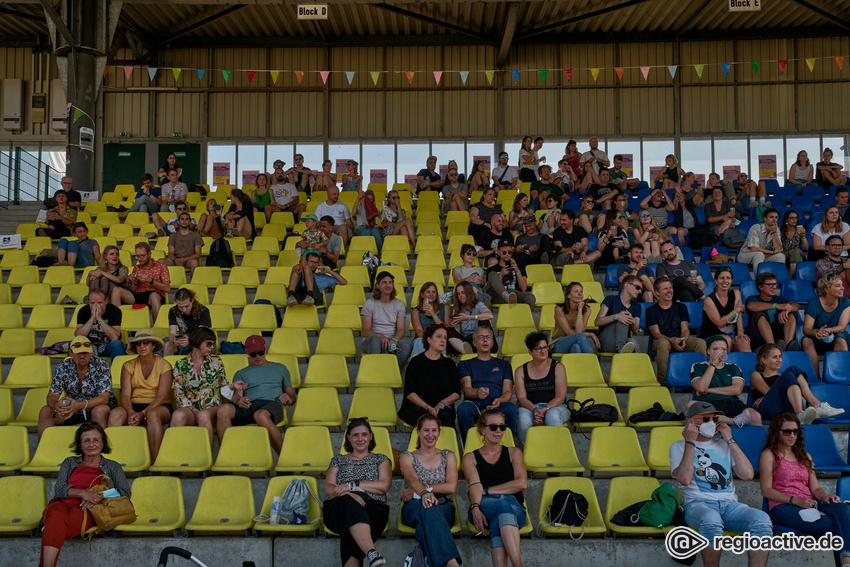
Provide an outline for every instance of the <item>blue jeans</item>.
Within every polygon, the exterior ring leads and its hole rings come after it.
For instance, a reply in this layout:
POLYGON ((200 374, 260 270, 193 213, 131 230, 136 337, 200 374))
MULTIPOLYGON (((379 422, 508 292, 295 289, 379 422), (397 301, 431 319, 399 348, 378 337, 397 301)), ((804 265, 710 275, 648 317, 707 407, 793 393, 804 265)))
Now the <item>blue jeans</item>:
MULTIPOLYGON (((841 536, 844 541, 843 549, 835 554, 840 558, 850 557, 850 506, 841 502, 827 504, 819 501, 818 510, 826 515, 815 522, 806 522, 799 515, 800 507, 792 504, 779 504, 769 511, 770 518, 779 525, 796 530, 802 533, 816 536, 820 536, 829 532, 841 536)), ((836 566, 841 562, 837 559, 836 566)))
MULTIPOLYGON (((466 400, 459 404, 457 412, 458 429, 462 440, 466 440, 468 430, 474 427, 480 413, 493 401, 489 400, 466 400)), ((511 430, 515 438, 518 436, 518 427, 517 408, 512 402, 502 402, 498 408, 505 416, 505 423, 511 430)))
MULTIPOLYGON (((551 408, 544 414, 544 426, 562 427, 569 420, 570 412, 566 405, 562 405, 551 408)), ((518 435, 521 442, 524 446, 528 429, 534 425, 534 416, 533 412, 523 407, 518 407, 518 435)), ((534 405, 539 408, 546 406, 545 402, 544 403, 534 405)))
POLYGON ((764 396, 758 406, 757 410, 765 420, 770 420, 775 415, 782 412, 797 413, 794 409, 789 400, 787 393, 788 387, 799 386, 798 376, 805 373, 796 366, 791 366, 783 372, 777 380, 764 396))
POLYGON ((380 229, 376 228, 359 228, 354 231, 354 236, 373 236, 375 240, 377 246, 377 250, 380 255, 382 247, 382 235, 380 229))
POLYGON ((553 353, 587 353, 591 354, 595 353, 594 345, 590 339, 583 333, 576 333, 572 335, 562 337, 556 340, 554 348, 552 350, 553 353))
POLYGON ((103 351, 100 356, 103 358, 113 358, 117 356, 124 355, 126 354, 125 347, 120 339, 116 339, 111 341, 106 344, 103 351))
POLYGON ((460 554, 451 533, 451 528, 455 520, 455 508, 451 502, 426 508, 422 507, 422 500, 414 499, 403 504, 401 511, 402 521, 405 525, 415 528, 416 532, 415 537, 422 547, 424 551, 429 564, 436 567, 444 565, 452 559, 462 560, 460 554))
POLYGON ((770 536, 774 533, 771 520, 767 513, 736 501, 701 500, 688 503, 684 507, 686 523, 706 538, 713 544, 714 538, 723 535, 723 530, 741 533, 748 532, 757 537, 770 536))
MULTIPOLYGON (((514 526, 521 529, 525 523, 525 509, 521 506, 513 495, 485 495, 482 499, 480 505, 481 510, 485 517, 490 534, 491 548, 504 547, 500 531, 502 526, 514 526)), ((470 509, 469 518, 472 522, 472 509, 470 509)))

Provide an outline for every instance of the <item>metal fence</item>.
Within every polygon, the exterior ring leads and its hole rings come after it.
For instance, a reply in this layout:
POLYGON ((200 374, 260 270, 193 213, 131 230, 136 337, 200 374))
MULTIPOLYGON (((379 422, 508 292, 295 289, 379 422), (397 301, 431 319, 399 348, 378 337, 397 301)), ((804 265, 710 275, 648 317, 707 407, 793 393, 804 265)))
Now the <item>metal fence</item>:
POLYGON ((12 149, 0 151, 0 193, 2 197, 0 201, 17 204, 23 201, 43 201, 48 195, 52 188, 59 188, 63 174, 40 160, 33 154, 18 147, 12 149))

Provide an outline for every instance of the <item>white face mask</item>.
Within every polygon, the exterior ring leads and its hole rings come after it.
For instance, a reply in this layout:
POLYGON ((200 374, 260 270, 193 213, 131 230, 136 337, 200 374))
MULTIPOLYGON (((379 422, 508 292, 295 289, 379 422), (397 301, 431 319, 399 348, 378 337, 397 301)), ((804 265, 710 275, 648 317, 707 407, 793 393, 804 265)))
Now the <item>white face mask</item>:
POLYGON ((699 427, 699 431, 701 435, 708 438, 712 438, 716 432, 716 423, 712 420, 702 423, 699 427))

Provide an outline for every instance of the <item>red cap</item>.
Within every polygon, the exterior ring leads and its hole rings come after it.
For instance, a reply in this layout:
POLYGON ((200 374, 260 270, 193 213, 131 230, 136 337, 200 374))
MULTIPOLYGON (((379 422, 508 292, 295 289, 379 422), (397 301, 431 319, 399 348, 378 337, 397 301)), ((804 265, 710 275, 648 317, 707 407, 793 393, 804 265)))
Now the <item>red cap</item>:
POLYGON ((264 340, 261 336, 257 335, 251 335, 246 339, 245 344, 245 349, 246 353, 259 352, 261 351, 266 352, 266 345, 264 340))

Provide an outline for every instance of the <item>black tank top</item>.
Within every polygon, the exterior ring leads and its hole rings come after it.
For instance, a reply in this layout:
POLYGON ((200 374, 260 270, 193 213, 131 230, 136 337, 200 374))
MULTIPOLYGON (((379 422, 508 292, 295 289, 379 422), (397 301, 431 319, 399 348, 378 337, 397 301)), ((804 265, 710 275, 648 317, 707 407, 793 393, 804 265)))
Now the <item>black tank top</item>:
MULTIPOLYGON (((759 373, 770 389, 778 379, 781 375, 770 376, 772 377, 766 377, 763 373, 759 373)), ((753 399, 753 406, 755 405, 756 401, 764 397, 764 394, 760 392, 755 388, 751 388, 752 395, 753 399)))
MULTIPOLYGON (((503 446, 497 463, 491 464, 480 454, 480 450, 475 450, 473 454, 476 461, 476 467, 483 487, 487 488, 509 482, 514 479, 514 473, 510 458, 509 449, 503 446)), ((522 506, 524 499, 522 492, 512 494, 522 506)))
POLYGON ((537 379, 530 379, 528 372, 528 362, 522 365, 525 381, 526 397, 532 404, 547 403, 555 397, 555 370, 557 362, 550 359, 550 365, 548 373, 543 378, 537 379))
MULTIPOLYGON (((726 306, 722 305, 715 292, 708 296, 717 310, 720 317, 724 317, 734 311, 735 299, 734 292, 730 290, 726 306)), ((707 338, 719 334, 724 335, 727 334, 719 328, 711 321, 709 317, 704 316, 700 332, 700 338, 707 338)))
POLYGON ((670 181, 679 182, 679 174, 678 167, 674 167, 670 168, 665 167, 664 173, 670 181))

